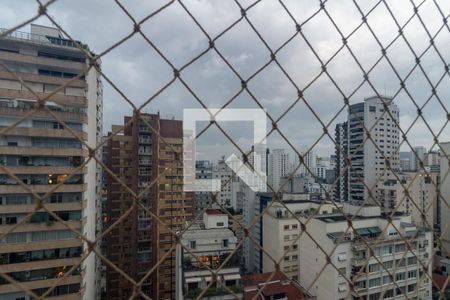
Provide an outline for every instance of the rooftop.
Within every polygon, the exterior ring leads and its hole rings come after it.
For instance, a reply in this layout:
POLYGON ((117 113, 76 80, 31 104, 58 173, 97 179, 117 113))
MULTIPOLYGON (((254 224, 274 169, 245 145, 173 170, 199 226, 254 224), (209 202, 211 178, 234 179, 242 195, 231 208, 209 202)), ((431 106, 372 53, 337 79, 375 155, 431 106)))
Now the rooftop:
MULTIPOLYGON (((1 38, 11 39, 15 40, 28 41, 41 44, 61 47, 70 48, 78 48, 77 42, 83 49, 89 50, 87 45, 83 44, 79 41, 73 41, 63 36, 61 32, 56 28, 49 27, 36 24, 31 24, 31 32, 27 32, 16 30, 10 32, 5 36, 1 38), (45 34, 43 34, 35 32, 41 32, 45 34)), ((4 28, 0 28, 0 34, 8 31, 9 29, 4 28)))
POLYGON ((441 290, 450 288, 450 282, 447 282, 447 277, 443 275, 436 273, 432 273, 432 279, 434 283, 432 287, 437 288, 441 290))
POLYGON ((276 272, 272 277, 272 272, 267 272, 269 273, 255 274, 242 276, 242 281, 244 288, 244 299, 266 299, 276 295, 285 294, 285 299, 292 300, 307 299, 311 297, 296 283, 290 280, 281 272, 276 272), (260 289, 262 294, 257 298, 255 297, 260 289))
POLYGON ((225 215, 227 214, 218 209, 208 208, 209 209, 205 209, 205 213, 209 215, 225 215))

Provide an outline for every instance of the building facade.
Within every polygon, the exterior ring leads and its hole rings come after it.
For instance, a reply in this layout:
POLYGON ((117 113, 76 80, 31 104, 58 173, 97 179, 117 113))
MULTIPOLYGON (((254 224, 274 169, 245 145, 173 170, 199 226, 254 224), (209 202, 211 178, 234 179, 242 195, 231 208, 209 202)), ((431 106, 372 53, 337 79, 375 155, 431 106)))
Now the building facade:
MULTIPOLYGON (((221 289, 221 284, 217 282, 212 283, 212 274, 207 267, 213 270, 218 270, 217 280, 232 290, 242 298, 241 278, 239 264, 240 263, 238 255, 234 253, 238 243, 238 241, 233 231, 229 229, 228 215, 217 209, 206 209, 203 215, 202 221, 193 225, 182 235, 181 244, 177 246, 177 297, 173 299, 197 299, 202 289, 206 288, 211 284, 208 291, 213 294, 216 300, 236 299, 225 290, 221 289)), ((199 299, 209 299, 206 295, 199 299)))
POLYGON ((349 167, 347 162, 348 156, 348 122, 342 122, 344 123, 337 124, 335 130, 335 153, 336 159, 335 170, 335 174, 337 181, 333 192, 334 192, 333 196, 335 201, 339 202, 343 202, 348 201, 348 171, 349 167))
MULTIPOLYGON (((101 262, 93 255, 89 255, 83 262, 80 257, 87 252, 87 247, 78 236, 41 208, 25 221, 26 216, 36 208, 37 198, 4 171, 9 170, 31 190, 42 197, 46 208, 56 214, 76 231, 94 241, 101 224, 101 216, 97 211, 101 197, 101 167, 92 159, 83 166, 88 156, 87 146, 94 148, 100 142, 102 129, 102 86, 99 73, 89 66, 85 51, 89 51, 88 45, 79 44, 80 49, 57 29, 32 24, 30 33, 12 32, 0 39, 0 60, 9 70, 0 67, 0 126, 5 128, 18 122, 21 118, 26 117, 13 128, 0 134, 0 164, 4 167, 0 172, 0 234, 5 233, 18 222, 25 222, 0 241, 1 271, 18 281, 36 294, 41 295, 71 268, 75 266, 75 271, 60 281, 48 296, 63 296, 67 299, 93 299, 99 297, 98 281, 101 262), (47 97, 43 108, 38 108, 37 97, 47 97), (13 72, 23 80, 24 84, 15 78, 9 71, 13 72), (55 119, 54 115, 58 116, 65 124, 55 119)), ((30 299, 28 295, 4 279, 0 279, 0 299, 30 299)))
POLYGON ((377 183, 387 177, 394 172, 399 170, 399 130, 397 125, 399 121, 399 111, 397 106, 392 102, 392 98, 384 97, 367 97, 364 102, 351 105, 349 110, 348 123, 348 155, 351 161, 351 165, 348 174, 348 200, 343 199, 358 205, 364 202, 371 203, 375 203, 375 192, 377 183), (366 130, 370 130, 370 135, 372 140, 369 140, 366 130), (390 111, 385 113, 385 107, 390 111), (373 193, 368 193, 370 189, 373 193))
POLYGON ((273 149, 268 156, 268 179, 269 183, 276 192, 282 183, 281 180, 280 182, 281 177, 287 176, 291 171, 292 166, 291 165, 288 152, 287 154, 284 149, 273 149))
MULTIPOLYGON (((132 117, 126 116, 123 123, 127 125, 122 134, 110 140, 109 157, 108 161, 110 169, 135 193, 141 195, 140 202, 143 206, 136 206, 131 192, 111 176, 108 179, 109 224, 111 225, 131 208, 128 217, 112 229, 108 237, 108 250, 107 257, 118 266, 129 271, 129 275, 139 281, 154 265, 159 265, 142 285, 141 290, 153 299, 173 299, 175 295, 175 250, 164 257, 176 241, 170 231, 175 232, 182 229, 186 223, 194 219, 194 192, 183 192, 183 166, 181 157, 183 149, 182 121, 163 119, 157 114, 136 114, 132 117), (152 217, 152 214, 159 217, 159 221, 152 217)), ((132 285, 110 267, 107 271, 107 299, 120 299, 131 296, 132 285)))
POLYGON ((229 166, 226 163, 224 158, 220 159, 217 164, 213 166, 212 175, 212 179, 220 180, 221 186, 220 192, 218 192, 218 202, 223 206, 228 208, 232 207, 236 210, 236 204, 231 202, 233 201, 232 192, 232 184, 233 172, 229 166))
POLYGON ((437 188, 439 185, 438 178, 438 174, 434 172, 413 172, 411 173, 398 173, 396 174, 399 179, 392 177, 379 184, 377 190, 377 200, 381 207, 382 211, 387 212, 397 211, 410 214, 414 223, 419 226, 424 226, 432 230, 437 221, 438 213, 438 197, 437 188))
POLYGON ((429 262, 433 254, 433 232, 413 225, 410 216, 397 214, 391 223, 381 214, 378 207, 365 207, 356 215, 351 215, 360 208, 354 207, 347 211, 347 216, 352 218, 352 228, 348 227, 347 218, 341 215, 323 215, 313 218, 306 228, 314 240, 305 234, 300 243, 300 282, 302 286, 311 286, 310 293, 318 299, 424 299, 431 299, 432 287, 431 276, 432 266, 429 262), (317 244, 327 253, 329 257, 319 250, 317 244))
POLYGON ((425 166, 427 162, 426 159, 426 155, 427 151, 425 147, 421 146, 415 146, 417 147, 413 147, 412 151, 410 153, 410 160, 409 158, 410 164, 410 170, 413 171, 420 171, 424 170, 424 166, 425 166))
POLYGON ((278 203, 274 203, 263 216, 263 231, 264 248, 267 254, 263 254, 263 272, 271 272, 275 271, 275 264, 273 260, 277 262, 281 259, 280 266, 280 270, 290 279, 298 282, 300 277, 300 249, 301 239, 299 235, 301 231, 301 225, 299 221, 303 221, 309 216, 313 214, 328 214, 335 211, 336 206, 330 202, 325 202, 311 201, 308 194, 285 194, 284 205, 278 203))
MULTIPOLYGON (((212 202, 211 192, 200 191, 195 193, 195 204, 196 216, 201 218, 203 215, 203 211, 207 208, 211 206, 212 202)), ((209 180, 213 179, 213 165, 210 161, 204 160, 196 161, 196 179, 209 180)))

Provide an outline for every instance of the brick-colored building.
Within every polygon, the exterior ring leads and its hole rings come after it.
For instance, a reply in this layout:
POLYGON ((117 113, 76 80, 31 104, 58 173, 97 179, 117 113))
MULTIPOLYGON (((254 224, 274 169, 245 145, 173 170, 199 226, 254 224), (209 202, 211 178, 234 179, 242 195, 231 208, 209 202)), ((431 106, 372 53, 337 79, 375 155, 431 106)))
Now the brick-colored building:
MULTIPOLYGON (((121 135, 116 135, 109 140, 109 167, 134 193, 144 193, 139 202, 150 211, 135 205, 130 214, 117 226, 112 229, 108 236, 108 258, 137 282, 154 266, 159 265, 142 285, 141 290, 153 299, 175 299, 175 249, 166 258, 162 258, 176 242, 170 230, 174 232, 182 228, 186 222, 194 218, 194 193, 183 192, 183 166, 182 162, 183 142, 182 122, 178 120, 161 119, 159 114, 141 114, 125 117, 124 124, 130 122, 121 135), (159 221, 151 215, 158 215, 159 221)), ((113 224, 135 203, 131 193, 111 176, 108 178, 108 223, 113 224)), ((113 269, 107 268, 107 299, 121 299, 129 297, 133 291, 133 285, 113 269)))

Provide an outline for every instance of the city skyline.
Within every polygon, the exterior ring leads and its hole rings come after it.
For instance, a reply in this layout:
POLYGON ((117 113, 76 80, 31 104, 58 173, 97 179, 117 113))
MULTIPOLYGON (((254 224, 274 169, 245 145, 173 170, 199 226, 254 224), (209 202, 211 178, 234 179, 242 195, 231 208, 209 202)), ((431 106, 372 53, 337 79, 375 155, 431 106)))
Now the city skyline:
POLYGON ((0 11, 0 97, 0 300, 66 299, 71 300, 144 299, 167 300, 275 300, 365 300, 388 299, 434 300, 450 298, 450 193, 450 63, 450 2, 443 0, 367 0, 321 0, 315 2, 291 0, 177 1, 63 1, 3 0, 0 11))
MULTIPOLYGON (((142 103, 173 77, 173 72, 140 36, 135 36, 106 55, 103 72, 136 104, 142 103)), ((49 7, 49 11, 74 39, 86 42, 95 53, 100 53, 113 44, 107 33, 113 31, 118 36, 125 36, 132 30, 132 23, 120 9, 96 2, 90 3, 95 9, 80 12, 81 3, 74 4, 59 1, 49 7), (116 21, 111 28, 102 23, 102 18, 91 15, 96 10, 114 14, 116 21), (86 28, 91 26, 97 28, 95 36, 86 28), (81 16, 91 22, 80 22, 81 16)), ((185 12, 177 5, 157 16, 161 25, 156 28, 143 23, 143 31, 154 39, 177 66, 181 66, 207 47, 207 40, 188 17, 177 18, 185 12), (175 23, 178 27, 169 27, 175 23)), ((201 59, 185 70, 187 82, 204 102, 210 107, 219 107, 240 90, 241 84, 217 54, 211 54, 201 59)), ((241 25, 242 29, 229 32, 216 42, 217 46, 239 71, 245 76, 250 76, 261 65, 269 61, 270 54, 255 34, 250 32, 248 26, 241 25), (240 43, 250 38, 251 43, 240 43)), ((279 69, 272 63, 267 71, 260 72, 249 84, 249 89, 275 119, 298 98, 297 91, 279 69)), ((301 89, 320 71, 320 65, 301 37, 297 36, 288 48, 280 52, 277 57, 301 89)), ((277 124, 284 133, 288 132, 297 150, 303 145, 312 145, 320 136, 322 127, 305 104, 301 101, 277 124)), ((275 16, 288 17, 279 3, 267 3, 258 8, 258 13, 251 13, 252 20, 274 50, 282 40, 295 33, 295 25, 288 19, 278 23, 275 16), (270 22, 271 26, 262 26, 266 22, 270 22), (267 14, 268 10, 276 13, 267 14)), ((325 123, 329 122, 344 104, 343 97, 323 73, 318 80, 303 93, 307 101, 325 123)), ((177 83, 151 102, 146 112, 153 113, 160 111, 164 117, 167 113, 181 120, 182 108, 201 106, 181 84, 177 83)), ((218 33, 231 23, 238 6, 225 1, 204 6, 200 1, 186 4, 189 9, 203 11, 198 16, 200 23, 213 35, 218 33), (221 12, 220 20, 212 21, 204 18, 203 12, 221 12)), ((348 51, 344 49, 327 68, 347 96, 363 79, 363 74, 349 55, 348 51), (344 65, 348 66, 345 71, 338 68, 344 65)), ((322 43, 337 46, 320 48, 319 54, 323 60, 328 59, 340 43, 339 34, 322 12, 319 16, 324 25, 314 22, 305 26, 304 33, 316 47, 322 43), (322 34, 313 36, 320 25, 322 34)), ((348 41, 354 52, 367 54, 358 58, 367 70, 380 54, 379 47, 368 31, 363 28, 348 41)), ((386 61, 382 60, 368 78, 381 95, 394 95, 400 88, 399 82, 386 61)), ((105 96, 112 105, 105 107, 105 128, 109 128, 115 119, 121 119, 123 115, 132 113, 131 108, 108 83, 104 82, 105 96)), ((414 56, 405 44, 398 40, 387 53, 400 75, 404 77, 415 64, 414 56)), ((370 23, 377 31, 385 44, 394 37, 398 30, 383 6, 367 17, 370 23)), ((350 9, 351 3, 338 6, 331 0, 327 7, 345 33, 360 21, 358 12, 350 9)), ((431 87, 420 70, 415 70, 405 83, 413 98, 420 106, 431 94, 431 87)), ((401 127, 405 132, 417 115, 416 109, 403 90, 393 100, 399 106, 401 127)), ((34 6, 23 2, 8 1, 7 9, 0 12, 5 27, 10 27, 20 21, 11 11, 17 9, 23 12, 23 18, 34 13, 34 6)), ((437 100, 433 98, 422 112, 435 133, 445 124, 446 116, 437 100)), ((422 145, 429 148, 433 142, 429 130, 420 118, 407 135, 413 145, 422 145)), ((440 60, 432 48, 422 59, 422 64, 429 70, 428 75, 434 83, 441 76, 440 60)), ((413 23, 405 28, 405 37, 414 39, 415 51, 423 50, 428 40, 419 24, 413 23)), ((138 18, 158 7, 159 2, 136 1, 125 5, 138 18)), ((376 93, 365 83, 359 91, 350 98, 350 104, 360 102, 376 93)), ((314 12, 314 7, 287 1, 286 6, 299 16, 314 12)), ((230 107, 258 107, 246 92, 242 92, 230 107)), ((333 142, 325 137, 314 147, 317 153, 324 155, 333 151, 333 142)), ((278 134, 274 132, 267 142, 271 148, 289 148, 278 134)), ((405 22, 409 15, 400 4, 391 3, 393 12, 405 22)), ((204 152, 216 153, 224 146, 213 138, 204 152)), ((438 47, 448 47, 449 43, 443 32, 434 40, 438 47)), ((345 108, 327 129, 331 132, 337 123, 346 119, 345 108)), ((435 16, 434 7, 421 7, 422 16, 435 16)), ((443 87, 447 78, 436 90, 443 100, 450 95, 443 87)), ((438 19, 429 17, 430 27, 436 28, 438 19)), ((450 140, 450 134, 443 130, 441 140, 450 140)), ((360 4, 363 11, 372 6, 365 2, 360 4)), ((39 18, 42 25, 51 25, 47 19, 39 18)), ((401 151, 409 149, 404 144, 401 151)))

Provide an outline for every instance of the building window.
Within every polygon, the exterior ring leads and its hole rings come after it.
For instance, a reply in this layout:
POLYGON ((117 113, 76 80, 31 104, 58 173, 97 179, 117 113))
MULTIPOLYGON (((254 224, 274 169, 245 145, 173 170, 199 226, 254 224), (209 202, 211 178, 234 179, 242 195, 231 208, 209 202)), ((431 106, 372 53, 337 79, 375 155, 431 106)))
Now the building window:
POLYGON ((412 271, 408 271, 408 278, 413 278, 417 277, 417 270, 410 270, 412 271))
POLYGON ((417 258, 415 257, 410 257, 406 260, 408 261, 408 265, 412 265, 417 263, 417 258))
POLYGON ((383 262, 383 264, 385 269, 389 269, 392 268, 393 264, 393 261, 387 261, 383 262))
POLYGON ((189 247, 192 249, 196 249, 196 241, 189 241, 189 247))
POLYGON ((338 261, 345 261, 346 259, 346 254, 344 253, 340 253, 337 255, 338 261))
POLYGON ((379 271, 380 267, 380 265, 378 264, 372 264, 370 265, 369 266, 369 271, 370 273, 373 272, 379 271))
POLYGON ((396 276, 396 281, 405 280, 405 272, 399 272, 401 273, 397 273, 396 276))
POLYGON ((399 245, 395 245, 395 252, 404 252, 405 250, 405 244, 397 244, 399 245))
POLYGON ((16 224, 17 222, 17 217, 6 217, 5 220, 5 224, 16 224))
POLYGON ((224 248, 228 248, 229 246, 229 240, 227 239, 223 239, 222 241, 222 245, 224 248))
POLYGON ((369 287, 371 287, 380 286, 381 284, 381 278, 372 278, 374 279, 370 279, 369 282, 369 287))
POLYGON ((384 294, 383 298, 385 299, 394 297, 394 290, 392 289, 388 290, 384 293, 384 294))
POLYGON ((284 225, 284 230, 289 230, 289 225, 284 225))
POLYGON ((413 292, 416 288, 416 284, 412 284, 408 285, 408 292, 413 292))

